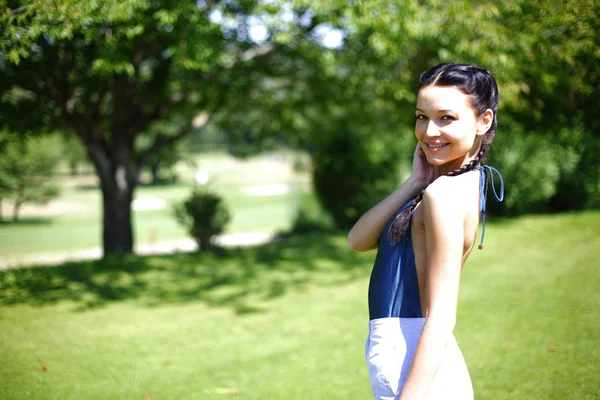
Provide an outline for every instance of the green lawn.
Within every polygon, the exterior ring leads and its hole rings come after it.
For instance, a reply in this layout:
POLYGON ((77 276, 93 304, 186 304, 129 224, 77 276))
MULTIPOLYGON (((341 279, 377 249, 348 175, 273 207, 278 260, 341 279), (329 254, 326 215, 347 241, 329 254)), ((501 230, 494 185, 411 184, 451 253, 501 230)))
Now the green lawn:
MULTIPOLYGON (((193 187, 194 170, 208 171, 211 180, 210 187, 224 197, 232 215, 232 219, 226 233, 271 232, 288 229, 297 209, 300 195, 309 191, 306 175, 293 173, 290 167, 292 156, 284 154, 284 159, 262 156, 243 161, 233 159, 222 153, 210 153, 198 156, 198 165, 195 170, 181 165, 181 183, 161 186, 138 186, 134 198, 161 200, 165 203, 162 209, 134 211, 133 218, 136 244, 140 245, 188 237, 186 233, 173 217, 172 208, 174 204, 188 196, 193 187), (248 188, 269 184, 286 184, 290 192, 271 196, 248 196, 248 188)), ((20 222, 0 224, 0 257, 12 263, 36 253, 82 250, 101 246, 101 193, 97 185, 74 185, 69 182, 72 178, 66 177, 62 180, 65 187, 60 197, 54 202, 61 204, 64 211, 55 215, 25 215, 20 222)))
MULTIPOLYGON (((51 268, 0 271, 0 399, 10 399, 368 399, 370 395, 363 355, 367 321, 366 294, 368 275, 375 253, 356 254, 346 250, 344 233, 299 235, 264 247, 240 250, 225 250, 219 254, 180 254, 168 256, 111 258, 104 261, 77 263, 51 268)), ((599 362, 600 300, 597 252, 600 235, 600 211, 496 221, 488 226, 485 250, 474 252, 463 273, 456 336, 469 366, 477 399, 600 399, 599 362)))

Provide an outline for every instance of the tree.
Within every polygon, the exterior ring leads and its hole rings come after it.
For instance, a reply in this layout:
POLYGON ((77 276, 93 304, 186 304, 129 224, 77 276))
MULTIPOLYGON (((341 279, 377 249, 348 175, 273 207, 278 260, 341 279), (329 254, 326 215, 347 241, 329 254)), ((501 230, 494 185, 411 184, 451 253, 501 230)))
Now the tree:
POLYGON ((172 145, 193 131, 200 129, 217 113, 226 110, 231 99, 243 98, 267 76, 281 74, 294 66, 293 60, 298 57, 298 49, 317 22, 313 15, 287 22, 277 16, 281 9, 277 3, 250 0, 224 1, 163 0, 150 2, 142 0, 107 0, 100 2, 81 0, 57 0, 52 2, 24 1, 9 1, 0 18, 0 91, 4 92, 0 109, 0 123, 20 132, 62 128, 71 130, 82 142, 99 178, 103 197, 103 245, 105 253, 133 251, 131 203, 139 172, 154 154, 172 145), (169 121, 183 128, 174 133, 156 135, 144 149, 135 145, 156 121, 169 121))
POLYGON ((64 158, 67 163, 69 168, 69 172, 71 176, 77 176, 80 172, 80 167, 83 165, 89 166, 89 163, 85 164, 88 160, 85 150, 80 141, 73 135, 69 133, 62 137, 63 144, 64 158))
MULTIPOLYGON (((56 137, 32 137, 18 138, 13 135, 3 146, 3 155, 0 161, 0 201, 5 198, 12 201, 13 207, 13 220, 18 221, 21 206, 26 203, 45 204, 58 195, 61 187, 52 182, 55 170, 61 159, 61 146, 56 137)), ((2 216, 0 213, 0 221, 2 216)))
POLYGON ((538 0, 501 0, 493 3, 487 2, 428 0, 360 0, 342 4, 331 0, 304 1, 317 13, 327 15, 330 27, 340 29, 344 36, 343 46, 315 54, 305 53, 305 67, 295 76, 273 82, 256 102, 240 104, 235 114, 223 121, 224 129, 239 141, 256 143, 282 137, 317 157, 329 156, 316 150, 338 136, 346 123, 354 130, 370 131, 370 145, 363 144, 363 151, 375 154, 381 147, 390 152, 398 151, 390 143, 400 144, 399 159, 409 161, 414 147, 413 131, 414 111, 419 74, 436 63, 451 61, 478 64, 494 72, 500 87, 500 125, 497 140, 489 155, 491 162, 509 175, 507 200, 521 200, 512 207, 506 202, 500 206, 512 213, 543 210, 564 210, 598 205, 600 196, 599 124, 595 114, 595 94, 600 84, 600 29, 598 15, 599 3, 593 0, 552 2, 538 0), (527 181, 525 175, 536 179, 527 181))
MULTIPOLYGON (((177 180, 176 165, 180 162, 185 162, 189 165, 193 165, 188 156, 189 153, 186 151, 190 136, 188 136, 168 147, 166 147, 150 155, 146 163, 147 169, 150 173, 150 184, 155 185, 173 182, 177 180)), ((172 121, 156 122, 139 138, 136 144, 137 148, 142 149, 148 147, 155 139, 161 135, 171 136, 183 129, 183 126, 171 123, 172 121)), ((199 133, 204 134, 205 128, 199 133)))

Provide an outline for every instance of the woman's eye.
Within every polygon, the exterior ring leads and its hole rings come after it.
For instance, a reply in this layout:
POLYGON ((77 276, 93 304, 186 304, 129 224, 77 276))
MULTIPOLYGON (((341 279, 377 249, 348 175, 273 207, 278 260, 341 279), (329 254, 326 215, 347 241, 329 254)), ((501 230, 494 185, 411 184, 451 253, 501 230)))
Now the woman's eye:
POLYGON ((440 119, 444 120, 448 121, 448 120, 452 121, 456 120, 456 118, 452 116, 447 115, 445 116, 444 116, 440 119))
POLYGON ((425 120, 426 118, 426 116, 422 115, 417 115, 416 118, 416 120, 425 120))

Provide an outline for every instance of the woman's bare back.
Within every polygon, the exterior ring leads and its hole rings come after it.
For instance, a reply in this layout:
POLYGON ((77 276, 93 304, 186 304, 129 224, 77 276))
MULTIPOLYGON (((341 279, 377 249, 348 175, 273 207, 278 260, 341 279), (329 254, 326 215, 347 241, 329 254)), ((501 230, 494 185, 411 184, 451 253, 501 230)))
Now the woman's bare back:
MULTIPOLYGON (((480 170, 475 170, 462 175, 450 177, 446 176, 438 178, 438 180, 450 180, 446 182, 433 182, 431 186, 438 184, 442 186, 441 190, 436 190, 437 195, 444 195, 456 202, 456 212, 464 216, 464 238, 462 262, 463 266, 474 246, 479 220, 480 182, 480 170)), ((423 202, 419 202, 413 213, 411 231, 420 296, 423 316, 427 316, 428 309, 427 282, 427 272, 425 230, 423 215, 423 202)))

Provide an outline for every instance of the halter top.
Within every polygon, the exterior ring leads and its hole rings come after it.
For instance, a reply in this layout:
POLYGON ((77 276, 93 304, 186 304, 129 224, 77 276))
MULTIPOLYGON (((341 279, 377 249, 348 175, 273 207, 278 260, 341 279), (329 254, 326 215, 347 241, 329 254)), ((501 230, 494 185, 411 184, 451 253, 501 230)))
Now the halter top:
MULTIPOLYGON (((396 216, 407 208, 411 201, 407 201, 400 209, 387 223, 380 236, 377 254, 370 279, 368 294, 369 304, 369 314, 370 320, 389 317, 408 318, 421 318, 422 314, 415 260, 410 225, 407 236, 394 246, 389 242, 387 233, 396 216)), ((473 169, 480 171, 480 218, 482 222, 482 232, 479 248, 482 249, 485 233, 487 192, 491 182, 494 195, 497 201, 502 201, 504 196, 504 183, 501 175, 496 169, 487 165, 484 165, 473 169), (497 193, 494 183, 494 173, 498 176, 500 183, 500 189, 497 193)), ((412 215, 410 221, 412 225, 412 215)))

